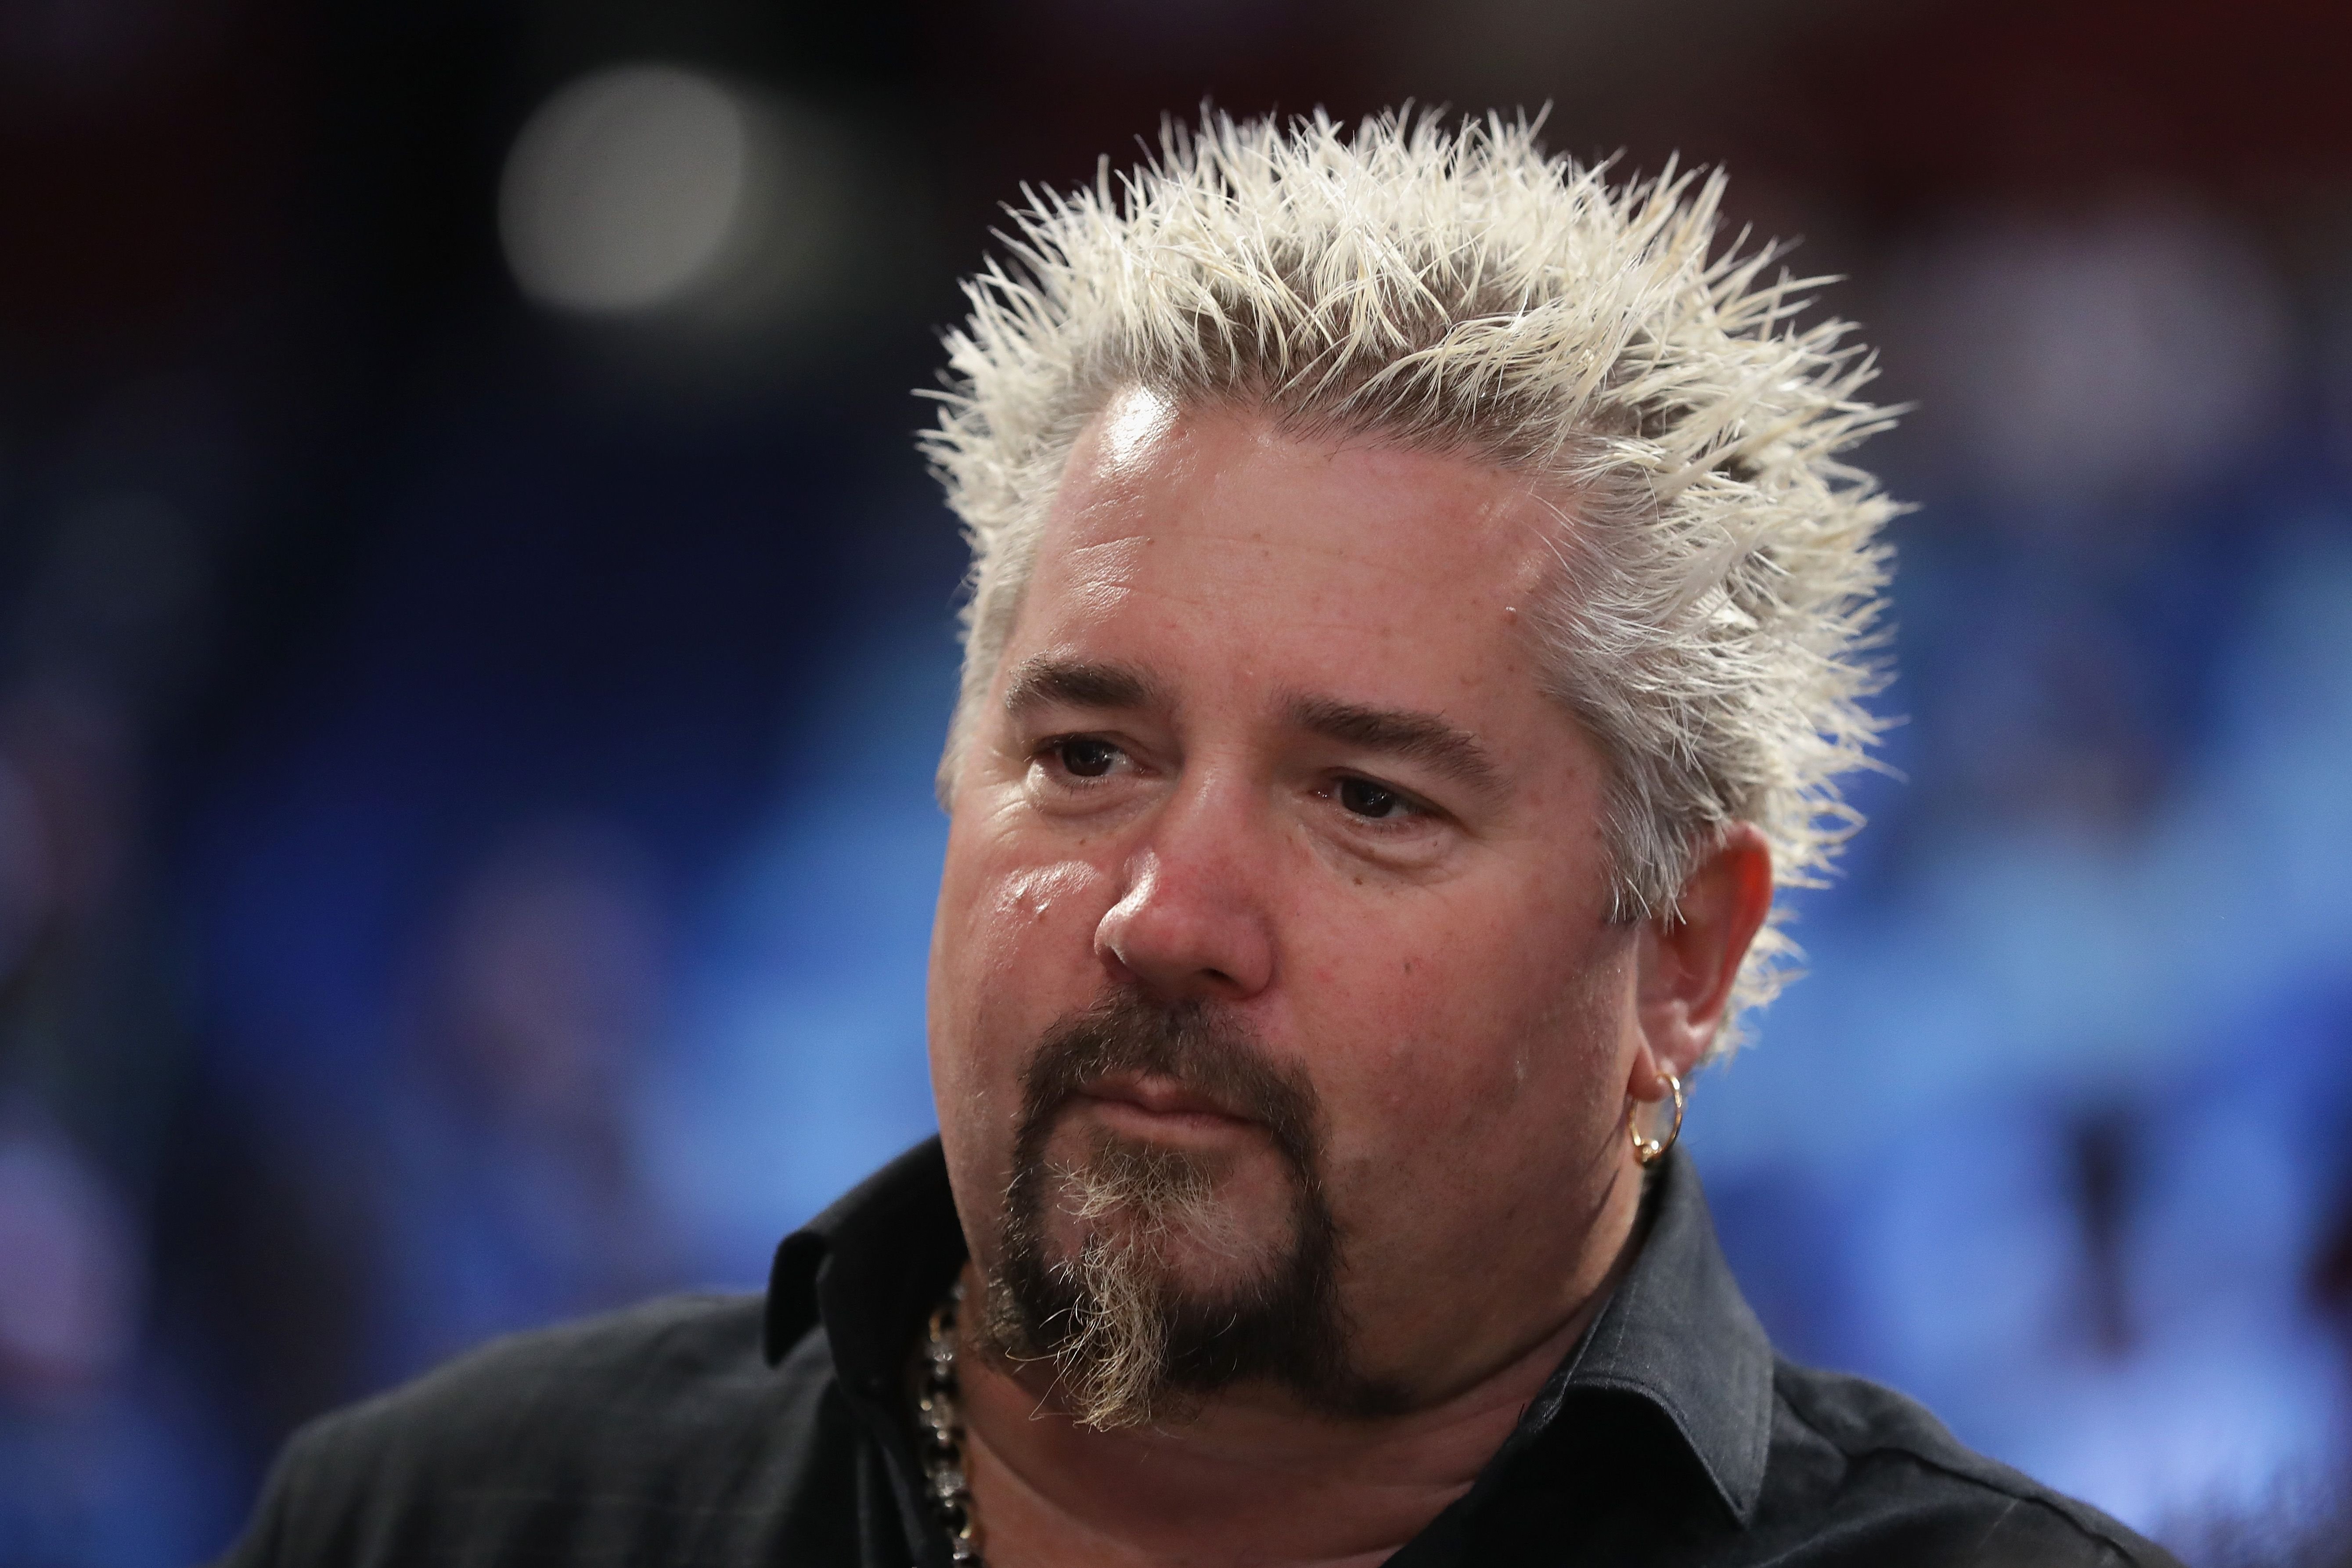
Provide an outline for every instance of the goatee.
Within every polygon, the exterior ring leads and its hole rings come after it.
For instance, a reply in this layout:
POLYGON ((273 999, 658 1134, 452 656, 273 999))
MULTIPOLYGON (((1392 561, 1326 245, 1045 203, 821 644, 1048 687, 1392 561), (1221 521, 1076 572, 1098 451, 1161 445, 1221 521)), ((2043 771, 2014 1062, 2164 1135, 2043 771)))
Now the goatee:
POLYGON ((1184 1420, 1200 1396, 1253 1379, 1282 1386, 1316 1412, 1357 1419, 1399 1408, 1399 1392, 1358 1372, 1338 1290, 1341 1238, 1323 1192, 1318 1105, 1306 1079, 1276 1066, 1242 1027, 1203 1003, 1162 1005, 1125 991, 1051 1029, 1024 1069, 1023 1107, 996 1263, 981 1326, 984 1349, 1011 1363, 1050 1361, 1055 1369, 1055 1398, 1076 1421, 1098 1430, 1184 1420), (1165 1078, 1257 1125, 1278 1155, 1287 1203, 1275 1246, 1258 1245, 1265 1217, 1235 1214, 1224 1180, 1227 1160, 1097 1132, 1081 1152, 1047 1152, 1061 1115, 1088 1086, 1120 1072, 1165 1078), (1237 1267, 1240 1276, 1210 1286, 1185 1278, 1187 1258, 1237 1267), (1076 1227, 1075 1248, 1056 1256, 1048 1224, 1058 1214, 1076 1227))

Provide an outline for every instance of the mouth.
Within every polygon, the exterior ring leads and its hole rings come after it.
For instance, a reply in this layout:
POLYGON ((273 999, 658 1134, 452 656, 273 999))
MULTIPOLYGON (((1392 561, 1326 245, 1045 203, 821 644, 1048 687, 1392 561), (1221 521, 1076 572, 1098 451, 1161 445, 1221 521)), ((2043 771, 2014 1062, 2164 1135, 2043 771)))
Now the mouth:
POLYGON ((1221 1137, 1258 1129, 1257 1121, 1169 1077, 1149 1074, 1117 1074, 1089 1082, 1076 1096, 1076 1105, 1120 1131, 1138 1137, 1171 1139, 1221 1137))

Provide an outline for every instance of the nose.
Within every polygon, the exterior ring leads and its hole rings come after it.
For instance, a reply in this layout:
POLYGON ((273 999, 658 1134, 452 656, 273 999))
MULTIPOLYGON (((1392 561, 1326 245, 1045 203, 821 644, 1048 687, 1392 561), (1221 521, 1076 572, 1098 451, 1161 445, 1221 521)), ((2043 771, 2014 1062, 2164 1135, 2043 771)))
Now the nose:
POLYGON ((1115 982, 1139 986, 1166 1000, 1242 1001, 1263 991, 1275 976, 1275 945, 1265 907, 1264 880, 1273 858, 1246 818, 1245 791, 1205 789, 1170 800, 1128 864, 1129 886, 1097 925, 1096 952, 1115 982))

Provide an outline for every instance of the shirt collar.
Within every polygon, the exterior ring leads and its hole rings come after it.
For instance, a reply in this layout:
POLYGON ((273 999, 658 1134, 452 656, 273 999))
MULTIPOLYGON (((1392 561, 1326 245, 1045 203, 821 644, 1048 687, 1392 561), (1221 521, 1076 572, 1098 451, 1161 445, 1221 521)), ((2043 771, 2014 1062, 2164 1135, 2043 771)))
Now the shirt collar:
POLYGON ((1587 1392, 1629 1394, 1652 1405, 1672 1426, 1732 1516, 1744 1526, 1750 1520, 1764 1481, 1772 1423, 1774 1355, 1768 1337, 1738 1287, 1717 1240, 1696 1172, 1682 1151, 1674 1151, 1656 1169, 1645 1201, 1647 1234, 1622 1279, 1585 1338, 1531 1404, 1506 1450, 1529 1443, 1551 1425, 1575 1394, 1587 1392))
MULTIPOLYGON (((1541 1436, 1581 1392, 1616 1394, 1644 1400, 1666 1418, 1734 1518, 1744 1525, 1751 1517, 1764 1478, 1771 1426, 1773 1357, 1769 1340, 1741 1295, 1717 1242, 1696 1173, 1679 1150, 1655 1170, 1645 1203, 1647 1234, 1632 1265, 1589 1332, 1538 1394, 1498 1458, 1510 1456, 1541 1436)), ((773 1363, 822 1319, 843 1379, 859 1390, 896 1374, 919 1326, 961 1265, 964 1245, 939 1142, 933 1138, 890 1163, 782 1243, 776 1255, 766 1307, 765 1350, 773 1363)))
POLYGON ((966 1253, 940 1142, 934 1136, 890 1162, 780 1244, 772 1270, 764 1322, 764 1350, 770 1363, 777 1362, 820 1321, 825 1323, 836 1363, 845 1373, 898 1367, 913 1344, 913 1332, 945 1292, 966 1253))

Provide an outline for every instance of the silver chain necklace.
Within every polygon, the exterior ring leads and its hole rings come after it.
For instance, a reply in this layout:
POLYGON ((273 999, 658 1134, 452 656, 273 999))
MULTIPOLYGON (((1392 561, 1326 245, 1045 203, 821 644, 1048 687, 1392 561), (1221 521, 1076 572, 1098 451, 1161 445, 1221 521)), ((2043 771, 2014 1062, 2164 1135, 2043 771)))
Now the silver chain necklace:
POLYGON ((956 1320, 963 1300, 963 1285, 959 1279, 929 1317, 916 1414, 922 1429, 922 1461, 932 1514, 948 1536, 953 1568, 986 1568, 980 1551, 975 1509, 964 1465, 962 1419, 957 1368, 959 1342, 956 1320))

